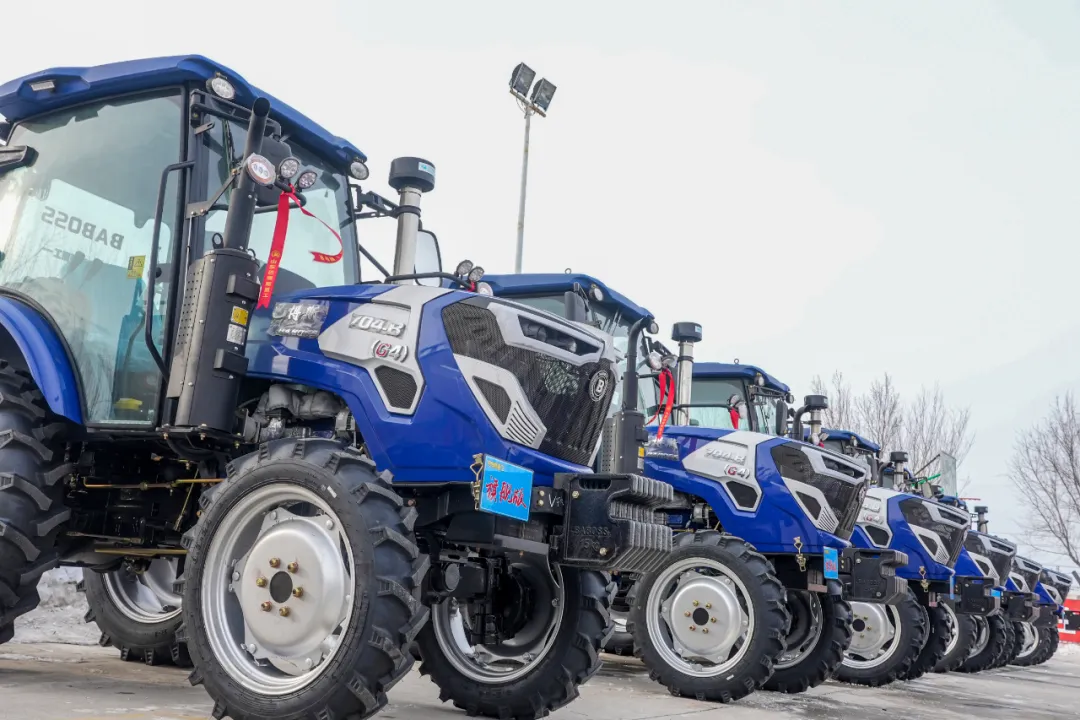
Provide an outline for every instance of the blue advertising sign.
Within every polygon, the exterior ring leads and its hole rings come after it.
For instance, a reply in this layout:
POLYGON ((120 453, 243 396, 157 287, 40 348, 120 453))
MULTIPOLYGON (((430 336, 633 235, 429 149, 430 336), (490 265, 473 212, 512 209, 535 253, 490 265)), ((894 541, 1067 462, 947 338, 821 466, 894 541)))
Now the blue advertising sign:
POLYGON ((479 510, 526 522, 529 518, 532 493, 533 475, 532 471, 505 461, 484 455, 480 476, 481 490, 479 505, 479 510))

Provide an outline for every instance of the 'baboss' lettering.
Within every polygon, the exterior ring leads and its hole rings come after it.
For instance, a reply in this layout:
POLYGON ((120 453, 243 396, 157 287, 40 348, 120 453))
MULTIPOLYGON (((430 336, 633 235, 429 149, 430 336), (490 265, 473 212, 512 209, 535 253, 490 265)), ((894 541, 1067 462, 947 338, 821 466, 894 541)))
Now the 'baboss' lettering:
POLYGON ((99 228, 93 223, 87 222, 76 216, 60 211, 47 205, 41 217, 42 222, 63 229, 80 236, 92 242, 110 246, 115 249, 122 249, 124 238, 123 234, 115 233, 110 234, 105 228, 99 228))

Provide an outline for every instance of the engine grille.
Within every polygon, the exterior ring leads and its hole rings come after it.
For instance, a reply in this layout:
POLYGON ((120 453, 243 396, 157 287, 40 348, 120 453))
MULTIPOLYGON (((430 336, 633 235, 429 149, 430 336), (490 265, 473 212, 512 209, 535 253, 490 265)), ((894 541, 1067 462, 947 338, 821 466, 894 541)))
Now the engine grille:
POLYGON ((1063 600, 1067 598, 1073 581, 1065 574, 1045 569, 1041 572, 1041 581, 1044 586, 1052 586, 1058 593, 1060 598, 1063 600))
POLYGON ((615 368, 612 362, 603 360, 576 365, 531 349, 512 346, 505 343, 497 319, 487 308, 467 300, 449 305, 441 312, 452 352, 505 369, 516 377, 530 404, 548 430, 538 449, 543 453, 581 465, 589 465, 603 429, 615 386, 615 368), (606 371, 608 380, 599 399, 592 400, 590 385, 595 374, 602 370, 606 371))
POLYGON ((1011 570, 1013 559, 1016 553, 1015 546, 992 537, 969 531, 964 542, 964 546, 970 552, 988 557, 999 579, 1003 582, 1008 576, 1011 570), (989 543, 989 552, 985 545, 989 543))
POLYGON ((1037 583, 1039 582, 1042 569, 1041 567, 1022 558, 1014 558, 1013 571, 1020 575, 1025 581, 1029 590, 1033 592, 1037 583))
POLYGON ((854 478, 847 480, 823 474, 816 471, 810 460, 803 452, 804 448, 793 444, 782 444, 773 447, 771 453, 781 475, 817 488, 821 491, 838 521, 837 529, 832 533, 843 539, 850 539, 866 489, 865 480, 854 478))
POLYGON ((948 555, 948 567, 954 567, 968 534, 967 515, 946 506, 935 506, 941 515, 955 519, 961 526, 955 527, 935 520, 927 507, 927 502, 919 498, 912 497, 901 501, 899 505, 904 518, 908 523, 931 531, 940 537, 948 555))

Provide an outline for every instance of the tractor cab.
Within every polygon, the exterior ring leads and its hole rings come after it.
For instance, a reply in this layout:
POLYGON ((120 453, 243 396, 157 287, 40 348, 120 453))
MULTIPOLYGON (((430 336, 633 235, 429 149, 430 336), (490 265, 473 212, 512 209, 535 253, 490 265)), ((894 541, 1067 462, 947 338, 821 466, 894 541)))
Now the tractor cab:
MULTIPOLYGON (((223 243, 228 208, 235 191, 225 184, 242 168, 251 104, 257 96, 268 98, 274 110, 261 151, 282 184, 258 187, 248 249, 262 277, 272 249, 282 187, 290 187, 288 236, 276 274, 275 296, 298 290, 354 284, 360 281, 351 184, 368 177, 364 154, 290 107, 251 86, 236 73, 203 57, 191 56, 130 61, 92 68, 59 68, 0 85, 0 113, 5 119, 0 156, 0 294, 38 307, 53 321, 71 356, 81 359, 72 379, 78 387, 56 388, 68 419, 94 427, 156 427, 166 411, 161 398, 174 327, 190 309, 184 302, 185 268, 223 243)), ((251 329, 245 316, 234 333, 251 329)), ((257 343, 246 348, 253 357, 257 343)))
POLYGON ((756 366, 734 363, 700 362, 694 364, 691 400, 687 406, 690 425, 735 430, 750 430, 763 434, 781 437, 787 434, 787 413, 789 405, 795 402, 788 385, 756 366))

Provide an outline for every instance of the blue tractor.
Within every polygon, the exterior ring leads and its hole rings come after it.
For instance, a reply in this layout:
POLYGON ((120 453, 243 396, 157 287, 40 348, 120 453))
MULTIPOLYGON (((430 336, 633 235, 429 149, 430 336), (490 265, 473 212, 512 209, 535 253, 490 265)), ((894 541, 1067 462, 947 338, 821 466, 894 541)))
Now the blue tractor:
MULTIPOLYGON (((83 567, 92 615, 127 658, 194 665, 191 682, 206 687, 218 718, 367 718, 385 706, 387 692, 419 659, 444 699, 476 715, 537 719, 573 700, 600 665, 598 652, 610 628, 611 571, 647 573, 667 562, 673 534, 654 508, 674 503, 673 489, 636 471, 647 434, 641 413, 620 412, 615 429, 630 456, 626 472, 595 474, 591 468, 618 384, 611 335, 520 304, 480 295, 471 279, 442 272, 435 235, 421 228, 420 197, 434 188, 434 165, 419 158, 398 158, 389 165, 396 203, 359 187, 369 177, 365 156, 354 146, 210 59, 188 56, 46 70, 0 86, 0 486, 0 643, 12 639, 15 618, 36 606, 38 577, 59 564, 83 567), (389 271, 358 243, 357 219, 395 217, 397 248, 389 271)), ((642 316, 627 332, 631 368, 639 334, 652 320, 642 316)))
MULTIPOLYGON (((649 572, 620 573, 620 587, 627 594, 620 608, 628 617, 623 649, 632 645, 655 679, 677 694, 719 701, 738 699, 760 687, 796 693, 825 681, 838 666, 851 635, 848 599, 888 601, 904 593, 905 583, 893 574, 904 555, 891 551, 858 551, 850 548, 848 540, 869 474, 858 463, 786 437, 788 389, 754 367, 703 364, 703 380, 716 385, 699 394, 692 347, 701 338, 701 326, 680 322, 673 333, 678 355, 669 352, 655 339, 646 338, 628 363, 627 384, 621 389, 624 409, 635 401, 655 420, 649 426, 650 441, 640 460, 644 474, 675 488, 675 500, 663 508, 676 533, 675 548, 665 564, 649 572)), ((566 318, 605 326, 619 318, 627 326, 648 313, 588 275, 487 276, 488 292, 555 312, 567 297, 588 299, 585 315, 566 318)), ((613 431, 597 459, 601 467, 635 452, 613 431)), ((823 399, 813 398, 802 410, 819 414, 823 399)), ((615 337, 626 337, 628 355, 636 340, 619 330, 615 337)))
MULTIPOLYGON (((859 459, 870 470, 875 486, 865 496, 851 540, 859 548, 893 549, 905 553, 909 562, 896 572, 908 581, 909 593, 898 604, 857 603, 853 605, 855 636, 836 678, 853 683, 876 686, 902 679, 914 679, 935 669, 947 654, 955 632, 955 613, 948 604, 957 562, 962 552, 970 521, 967 513, 911 492, 911 474, 905 467, 908 455, 901 451, 891 452, 888 465, 878 462, 881 446, 851 431, 824 429, 822 445, 836 452, 859 459)), ((971 636, 967 630, 958 639, 962 641, 971 636)))

